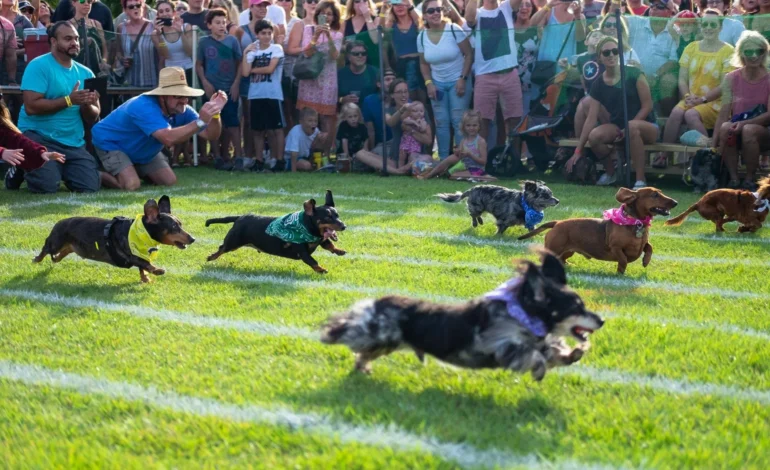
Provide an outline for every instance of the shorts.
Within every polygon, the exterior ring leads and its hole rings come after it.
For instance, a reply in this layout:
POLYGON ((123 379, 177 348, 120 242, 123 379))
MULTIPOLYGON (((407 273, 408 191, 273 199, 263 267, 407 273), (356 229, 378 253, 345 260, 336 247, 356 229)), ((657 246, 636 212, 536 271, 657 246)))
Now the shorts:
POLYGON ((249 99, 250 117, 250 125, 252 130, 256 131, 260 131, 282 129, 286 127, 284 118, 282 102, 276 99, 249 99))
MULTIPOLYGON (((286 164, 285 171, 287 171, 287 172, 292 170, 291 162, 291 158, 289 157, 285 159, 286 164)), ((309 161, 309 157, 297 157, 297 162, 301 161, 302 160, 309 161)))
MULTIPOLYGON (((699 115, 703 124, 706 129, 713 129, 714 127, 722 105, 718 99, 717 101, 705 103, 698 105, 693 108, 699 115)), ((684 99, 678 103, 676 107, 680 109, 686 109, 684 99)))
POLYGON ((239 104, 238 100, 234 101, 228 98, 227 102, 221 112, 221 120, 223 128, 240 128, 239 108, 239 104))
POLYGON ((148 175, 164 168, 170 168, 168 161, 162 153, 158 153, 150 162, 142 164, 137 164, 133 163, 128 155, 121 151, 117 150, 107 152, 95 147, 95 149, 98 157, 105 171, 113 176, 117 176, 122 171, 130 166, 134 166, 137 173, 140 178, 144 178, 148 175))
POLYGON ((474 110, 478 111, 483 119, 491 120, 495 119, 497 102, 500 101, 504 119, 517 118, 523 116, 523 102, 521 84, 517 69, 515 68, 505 73, 493 73, 481 75, 477 75, 474 87, 474 110))

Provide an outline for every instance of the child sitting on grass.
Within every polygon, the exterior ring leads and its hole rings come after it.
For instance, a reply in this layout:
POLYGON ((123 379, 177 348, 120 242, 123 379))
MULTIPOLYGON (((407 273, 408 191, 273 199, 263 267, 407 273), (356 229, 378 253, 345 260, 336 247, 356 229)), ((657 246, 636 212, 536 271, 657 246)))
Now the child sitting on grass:
POLYGON ((313 167, 310 159, 311 149, 322 149, 327 141, 328 134, 322 132, 317 128, 318 124, 318 113, 310 107, 304 107, 300 113, 300 124, 295 125, 291 130, 286 139, 285 153, 290 154, 289 167, 287 169, 293 172, 300 171, 312 171, 313 167))
POLYGON ((461 130, 463 134, 463 139, 459 146, 455 147, 454 152, 429 172, 418 176, 419 179, 427 179, 448 172, 451 179, 457 180, 464 179, 473 179, 479 181, 493 181, 497 179, 485 173, 487 158, 487 143, 479 134, 481 120, 479 112, 473 110, 469 110, 464 113, 461 125, 461 130))
POLYGON ((337 144, 337 154, 343 154, 349 158, 360 150, 365 149, 369 137, 367 128, 364 124, 362 114, 360 109, 356 104, 351 102, 342 106, 340 116, 340 124, 337 130, 337 134, 336 138, 337 144))

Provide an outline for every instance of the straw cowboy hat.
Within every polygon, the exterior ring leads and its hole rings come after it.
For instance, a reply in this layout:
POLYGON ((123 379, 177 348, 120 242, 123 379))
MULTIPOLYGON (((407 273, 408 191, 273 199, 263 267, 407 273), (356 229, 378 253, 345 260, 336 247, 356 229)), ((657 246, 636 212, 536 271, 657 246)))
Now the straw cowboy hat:
POLYGON ((159 76, 159 86, 151 91, 144 93, 144 95, 163 96, 173 96, 198 97, 204 94, 204 91, 192 88, 188 86, 184 70, 179 67, 166 67, 161 70, 159 76))

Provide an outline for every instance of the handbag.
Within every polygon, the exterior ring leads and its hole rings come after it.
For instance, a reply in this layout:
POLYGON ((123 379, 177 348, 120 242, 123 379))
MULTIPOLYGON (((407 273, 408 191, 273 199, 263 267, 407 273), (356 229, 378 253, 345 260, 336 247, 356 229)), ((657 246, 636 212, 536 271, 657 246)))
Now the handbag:
POLYGON ((556 77, 557 63, 560 58, 569 39, 574 26, 574 20, 570 25, 568 32, 562 44, 558 54, 554 61, 546 60, 542 60, 536 61, 530 75, 530 82, 538 86, 543 86, 554 77, 556 77))
POLYGON ((310 57, 306 56, 304 52, 300 54, 295 62, 293 72, 294 77, 299 80, 310 80, 315 79, 320 75, 324 68, 326 59, 325 54, 317 50, 310 57))

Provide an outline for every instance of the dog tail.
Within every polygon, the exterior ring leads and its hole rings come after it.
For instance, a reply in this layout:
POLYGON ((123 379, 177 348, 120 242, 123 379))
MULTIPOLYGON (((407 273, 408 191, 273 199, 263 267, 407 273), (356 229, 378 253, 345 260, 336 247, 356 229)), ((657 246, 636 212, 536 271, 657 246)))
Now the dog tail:
POLYGON ((320 339, 323 344, 344 344, 354 351, 370 351, 397 347, 402 341, 402 335, 398 320, 398 315, 393 315, 388 312, 378 312, 376 306, 377 301, 369 299, 357 303, 346 313, 331 318, 323 328, 320 339))
POLYGON ((691 213, 697 210, 698 203, 697 202, 691 206, 684 212, 678 216, 669 220, 665 221, 664 226, 680 226, 689 215, 691 213))
POLYGON ((518 236, 518 240, 522 240, 527 239, 533 237, 538 234, 550 229, 554 228, 559 221, 552 221, 541 225, 536 229, 529 232, 519 237, 518 236))
POLYGON ((238 216, 230 216, 232 217, 217 218, 213 219, 209 219, 205 222, 205 226, 207 227, 212 224, 220 224, 233 223, 240 217, 238 216))
POLYGON ((441 193, 436 195, 438 197, 444 201, 451 203, 455 203, 459 202, 463 199, 468 197, 472 189, 467 191, 463 192, 458 191, 454 193, 441 193))

